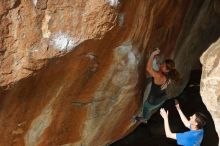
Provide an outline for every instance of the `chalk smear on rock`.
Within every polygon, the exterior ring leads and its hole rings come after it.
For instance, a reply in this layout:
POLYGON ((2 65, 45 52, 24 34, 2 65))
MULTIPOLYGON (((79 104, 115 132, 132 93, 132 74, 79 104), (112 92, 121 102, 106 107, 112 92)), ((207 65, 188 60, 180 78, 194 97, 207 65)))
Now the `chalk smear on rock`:
POLYGON ((55 34, 54 34, 51 39, 50 44, 56 49, 60 51, 69 51, 75 48, 77 45, 78 44, 76 40, 68 35, 68 34, 60 32, 55 34))
POLYGON ((32 0, 33 4, 36 6, 38 0, 32 0))
POLYGON ((119 2, 118 0, 108 0, 108 1, 110 5, 115 7, 116 6, 120 3, 119 2))

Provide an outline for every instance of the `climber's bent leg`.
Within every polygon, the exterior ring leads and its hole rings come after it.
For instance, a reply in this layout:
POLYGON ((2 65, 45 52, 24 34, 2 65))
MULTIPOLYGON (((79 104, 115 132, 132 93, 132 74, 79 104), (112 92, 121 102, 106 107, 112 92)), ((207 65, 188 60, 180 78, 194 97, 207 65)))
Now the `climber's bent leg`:
POLYGON ((143 117, 148 120, 150 118, 152 111, 156 108, 154 107, 156 106, 151 104, 147 101, 144 102, 143 111, 143 117))

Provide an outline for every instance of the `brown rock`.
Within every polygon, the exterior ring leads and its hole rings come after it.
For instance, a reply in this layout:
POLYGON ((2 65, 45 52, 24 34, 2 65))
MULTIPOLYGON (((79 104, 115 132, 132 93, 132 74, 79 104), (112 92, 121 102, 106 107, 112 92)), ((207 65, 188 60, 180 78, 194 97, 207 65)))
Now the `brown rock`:
POLYGON ((189 6, 189 10, 186 15, 184 22, 181 29, 181 33, 179 34, 177 42, 175 48, 176 48, 173 53, 173 57, 176 63, 177 68, 179 72, 180 72, 182 76, 182 80, 180 84, 173 86, 169 91, 170 97, 174 97, 179 95, 185 87, 189 80, 190 74, 192 70, 201 68, 201 65, 199 61, 199 58, 205 50, 209 47, 211 43, 215 42, 218 38, 220 34, 220 26, 219 28, 220 20, 220 15, 216 12, 216 8, 220 6, 218 0, 212 1, 192 1, 189 6))
POLYGON ((121 1, 115 0, 89 0, 85 1, 53 0, 35 0, 29 1, 21 0, 0 1, 0 56, 1 62, 0 75, 0 134, 1 138, 0 145, 52 146, 65 145, 101 146, 109 144, 124 136, 134 129, 135 125, 131 121, 131 117, 139 111, 141 104, 144 82, 146 55, 156 47, 160 48, 165 57, 169 57, 173 54, 176 42, 182 28, 184 17, 189 6, 189 0, 181 1, 159 0, 160 1, 132 0, 121 1), (18 134, 13 135, 12 131, 17 130, 17 125, 25 121, 21 128, 22 129, 14 132, 18 134))

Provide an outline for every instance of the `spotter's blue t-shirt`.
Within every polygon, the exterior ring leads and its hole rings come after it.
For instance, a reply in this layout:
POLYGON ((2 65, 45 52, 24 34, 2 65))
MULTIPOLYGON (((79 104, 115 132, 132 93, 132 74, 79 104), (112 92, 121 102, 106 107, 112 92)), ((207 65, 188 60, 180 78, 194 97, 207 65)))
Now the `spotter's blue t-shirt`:
POLYGON ((177 143, 178 145, 189 146, 200 146, 201 142, 202 142, 204 130, 202 129, 198 130, 192 130, 182 133, 177 133, 176 136, 177 143))

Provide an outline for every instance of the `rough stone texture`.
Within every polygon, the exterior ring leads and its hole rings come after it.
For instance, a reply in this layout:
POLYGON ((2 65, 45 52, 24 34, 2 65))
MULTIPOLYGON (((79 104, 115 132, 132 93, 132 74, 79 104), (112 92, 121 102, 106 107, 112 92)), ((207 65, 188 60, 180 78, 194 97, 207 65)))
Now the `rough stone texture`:
MULTIPOLYGON (((171 0, 88 0, 78 0, 72 1, 64 0, 0 0, 0 102, 0 145, 39 146, 103 146, 113 142, 124 136, 135 128, 130 119, 140 109, 144 85, 146 55, 156 47, 160 48, 164 57, 179 56, 174 54, 186 49, 186 47, 175 47, 179 35, 186 30, 183 22, 188 8, 194 5, 188 0, 181 1, 171 0)), ((199 19, 203 15, 207 18, 215 15, 206 15, 206 12, 219 14, 218 9, 219 5, 212 1, 199 1, 202 7, 192 12, 192 18, 187 15, 194 25, 197 20, 197 14, 201 11, 199 19), (210 8, 210 12, 206 8, 207 3, 210 8)), ((182 66, 184 62, 177 58, 178 67, 182 66)), ((210 27, 216 29, 216 18, 210 27)), ((206 35, 210 33, 210 28, 204 28, 206 35)), ((198 21, 197 26, 204 21, 198 21)), ((191 53, 186 54, 181 57, 185 57, 191 53)), ((205 19, 208 23, 210 19, 205 19)))
POLYGON ((168 92, 170 96, 174 97, 180 94, 188 82, 191 70, 201 68, 200 64, 199 59, 202 54, 220 35, 220 26, 219 28, 220 20, 220 15, 219 11, 220 3, 218 0, 195 0, 190 3, 189 10, 186 15, 182 29, 177 41, 174 52, 172 55, 176 63, 178 69, 182 76, 182 80, 178 86, 171 86, 168 92))
POLYGON ((136 127, 130 120, 132 116, 138 112, 141 104, 144 80, 144 69, 147 53, 155 47, 160 47, 165 56, 169 56, 176 42, 188 5, 188 1, 179 1, 161 0, 157 1, 133 0, 78 0, 74 1, 48 0, 2 0, 0 4, 0 75, 1 98, 0 107, 0 134, 1 138, 0 145, 53 146, 102 146, 113 142, 124 136, 136 127))
POLYGON ((219 112, 220 106, 220 39, 219 39, 209 47, 203 54, 200 59, 203 66, 202 73, 200 91, 203 101, 210 112, 214 120, 216 128, 218 135, 220 135, 220 110, 219 112))

